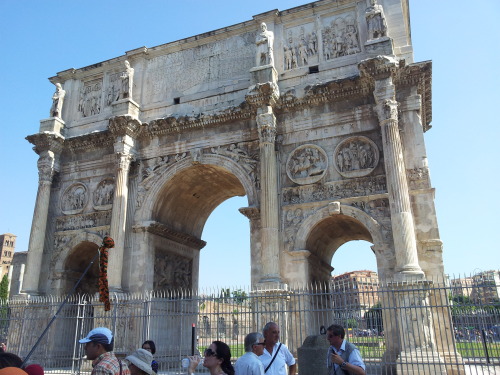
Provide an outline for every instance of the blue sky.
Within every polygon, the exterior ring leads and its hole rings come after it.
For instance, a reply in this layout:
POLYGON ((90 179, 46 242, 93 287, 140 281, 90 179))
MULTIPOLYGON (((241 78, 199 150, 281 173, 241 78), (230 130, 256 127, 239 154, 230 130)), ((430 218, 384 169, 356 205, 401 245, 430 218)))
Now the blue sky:
MULTIPOLYGON (((304 4, 308 1, 260 0, 249 1, 219 0, 146 1, 112 0, 61 1, 51 0, 0 0, 0 39, 2 54, 0 61, 0 101, 2 108, 0 146, 1 173, 0 194, 0 232, 17 234, 17 251, 27 250, 37 187, 37 156, 24 136, 38 132, 40 120, 48 117, 54 86, 46 79, 61 71, 85 66, 122 55, 127 51, 143 46, 151 47, 248 20, 254 15, 274 9, 284 10, 304 4)), ((409 0, 415 61, 433 60, 433 127, 425 135, 432 183, 436 190, 436 205, 441 237, 444 243, 445 271, 450 274, 469 273, 500 267, 500 247, 494 233, 500 230, 498 189, 500 170, 499 121, 495 111, 500 105, 500 75, 496 66, 500 60, 498 32, 494 27, 500 16, 500 3, 496 0, 480 0, 476 2, 441 0, 409 0)), ((202 237, 209 244, 202 251, 200 282, 202 286, 249 285, 249 221, 236 210, 247 205, 245 198, 235 198, 222 204, 210 217, 202 237)), ((332 261, 336 274, 357 269, 375 269, 375 259, 367 243, 344 244, 332 261)))

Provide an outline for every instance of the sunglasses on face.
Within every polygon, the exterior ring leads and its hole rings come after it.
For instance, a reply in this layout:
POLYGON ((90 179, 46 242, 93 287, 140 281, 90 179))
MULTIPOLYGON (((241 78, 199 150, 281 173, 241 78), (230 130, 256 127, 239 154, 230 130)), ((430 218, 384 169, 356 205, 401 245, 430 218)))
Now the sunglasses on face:
POLYGON ((208 348, 204 351, 204 356, 207 357, 217 356, 216 355, 216 351, 215 353, 212 349, 208 348))
POLYGON ((265 342, 258 342, 253 345, 263 345, 261 346, 265 345, 265 342))

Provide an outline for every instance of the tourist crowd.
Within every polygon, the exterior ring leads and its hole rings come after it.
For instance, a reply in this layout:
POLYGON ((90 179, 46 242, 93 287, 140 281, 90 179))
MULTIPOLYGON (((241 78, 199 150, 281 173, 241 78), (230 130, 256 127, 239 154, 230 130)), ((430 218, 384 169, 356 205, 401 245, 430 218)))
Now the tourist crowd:
MULTIPOLYGON (((231 352, 229 346, 221 341, 213 341, 203 353, 203 358, 198 355, 187 357, 187 375, 193 375, 201 362, 209 371, 211 375, 296 375, 296 365, 295 358, 287 347, 283 343, 279 342, 280 332, 278 325, 272 321, 264 326, 262 333, 258 332, 249 333, 244 339, 245 354, 238 359, 233 366, 231 362, 231 352)), ((86 359, 92 361, 92 375, 157 375, 159 364, 152 358, 156 351, 155 343, 150 340, 145 341, 142 346, 121 360, 113 353, 114 343, 114 337, 111 331, 105 327, 99 327, 92 330, 83 338, 79 342, 84 345, 86 359)), ((351 343, 345 340, 345 331, 343 327, 338 325, 332 325, 327 330, 327 339, 331 345, 327 351, 326 365, 330 375, 345 374, 365 375, 365 366, 358 349, 351 343)), ((37 364, 24 365, 23 360, 15 354, 7 352, 6 344, 0 344, 0 375, 44 375, 44 369, 37 364)))

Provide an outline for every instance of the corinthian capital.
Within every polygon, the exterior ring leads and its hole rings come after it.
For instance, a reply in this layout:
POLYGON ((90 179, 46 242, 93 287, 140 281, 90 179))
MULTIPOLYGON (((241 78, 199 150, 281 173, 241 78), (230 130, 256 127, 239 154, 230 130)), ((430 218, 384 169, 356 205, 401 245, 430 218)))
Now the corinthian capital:
POLYGON ((258 110, 257 118, 257 122, 260 141, 264 143, 274 143, 276 136, 276 119, 273 113, 272 107, 268 106, 258 110))
POLYGON ((134 156, 132 155, 133 154, 117 152, 119 153, 115 153, 115 154, 117 158, 117 166, 119 170, 123 170, 128 171, 130 167, 131 162, 134 160, 134 156))
POLYGON ((47 151, 44 156, 41 156, 38 160, 37 164, 38 168, 39 179, 39 183, 44 182, 51 182, 55 171, 55 166, 56 162, 54 153, 47 151))
POLYGON ((382 125, 389 121, 398 121, 398 102, 394 100, 390 99, 385 99, 377 103, 376 110, 379 119, 380 125, 382 125))

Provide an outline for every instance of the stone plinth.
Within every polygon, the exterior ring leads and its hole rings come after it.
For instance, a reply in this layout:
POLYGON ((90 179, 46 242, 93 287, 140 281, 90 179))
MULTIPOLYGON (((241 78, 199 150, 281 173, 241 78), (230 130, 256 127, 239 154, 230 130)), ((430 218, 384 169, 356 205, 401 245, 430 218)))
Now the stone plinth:
POLYGON ((127 98, 128 99, 122 99, 112 103, 112 112, 113 116, 129 115, 133 117, 134 118, 138 118, 139 112, 139 106, 136 102, 131 99, 127 98))
POLYGON ((40 121, 40 133, 45 132, 53 132, 59 134, 63 134, 65 123, 63 120, 57 117, 50 117, 52 118, 45 119, 40 121))
POLYGON ((269 82, 278 82, 278 74, 275 68, 271 65, 266 65, 264 66, 255 67, 250 70, 252 77, 252 84, 262 83, 269 82))
POLYGON ((414 375, 422 375, 447 374, 446 368, 443 360, 434 350, 417 349, 416 350, 406 351, 401 353, 398 359, 398 374, 414 375))
POLYGON ((329 345, 325 335, 314 335, 306 337, 302 346, 298 348, 298 363, 301 375, 328 375, 328 369, 326 366, 326 355, 328 351, 329 345))
POLYGON ((368 40, 365 44, 365 50, 367 54, 374 57, 380 55, 393 55, 394 53, 393 42, 391 38, 387 37, 384 37, 376 39, 368 40))

